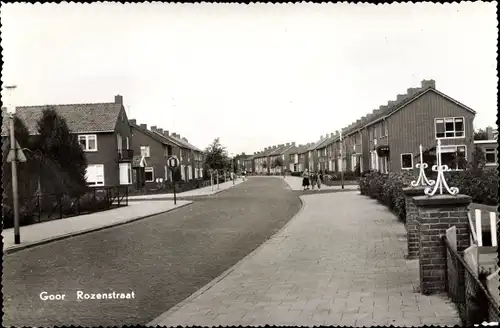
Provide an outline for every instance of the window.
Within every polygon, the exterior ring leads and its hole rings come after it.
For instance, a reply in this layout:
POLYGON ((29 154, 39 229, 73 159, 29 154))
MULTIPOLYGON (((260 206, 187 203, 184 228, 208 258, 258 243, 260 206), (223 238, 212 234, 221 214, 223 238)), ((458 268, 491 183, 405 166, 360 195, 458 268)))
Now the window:
POLYGON ((464 117, 457 117, 455 118, 443 118, 435 119, 435 130, 436 138, 457 138, 464 137, 464 117))
POLYGON ((144 157, 149 158, 150 156, 150 147, 148 146, 140 146, 141 156, 144 157))
POLYGON ((383 137, 387 136, 387 125, 385 120, 383 120, 380 125, 380 136, 383 137))
POLYGON ((102 164, 89 164, 87 167, 85 176, 86 180, 88 186, 103 186, 104 184, 104 165, 102 164))
POLYGON ((449 169, 454 170, 461 170, 465 168, 466 164, 466 146, 461 145, 461 146, 450 145, 446 145, 441 147, 441 161, 442 165, 447 165, 449 169))
POLYGON ((412 169, 413 167, 413 157, 412 153, 403 153, 405 154, 401 154, 401 168, 404 169, 412 169))
POLYGON ((181 162, 183 159, 183 151, 181 148, 179 152, 180 156, 179 154, 180 160, 181 162))
POLYGON ((132 172, 131 163, 120 163, 119 168, 120 185, 125 185, 132 184, 132 172))
POLYGON ((78 138, 79 143, 84 151, 88 151, 89 152, 93 151, 97 151, 97 136, 95 135, 79 135, 78 138))
POLYGON ((126 145, 127 149, 130 149, 130 142, 129 137, 126 137, 126 145))
POLYGON ((496 148, 485 148, 485 160, 486 160, 485 164, 488 165, 496 165, 497 163, 497 155, 496 148))
POLYGON ((154 168, 152 167, 146 167, 145 170, 145 182, 154 182, 154 168))

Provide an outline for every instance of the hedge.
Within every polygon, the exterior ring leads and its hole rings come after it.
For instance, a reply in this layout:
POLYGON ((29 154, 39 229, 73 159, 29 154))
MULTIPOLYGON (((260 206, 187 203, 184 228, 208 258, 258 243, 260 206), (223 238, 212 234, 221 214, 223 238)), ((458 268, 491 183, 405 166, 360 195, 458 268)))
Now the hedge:
MULTIPOLYGON (((416 179, 416 174, 410 171, 399 173, 392 173, 385 174, 374 171, 363 173, 359 181, 360 191, 362 195, 366 195, 377 200, 392 210, 397 217, 404 222, 406 221, 405 198, 402 188, 409 186, 411 181, 416 179)), ((488 205, 498 205, 498 186, 499 178, 496 170, 470 170, 446 172, 445 176, 448 186, 458 187, 460 193, 471 196, 473 202, 488 205)))

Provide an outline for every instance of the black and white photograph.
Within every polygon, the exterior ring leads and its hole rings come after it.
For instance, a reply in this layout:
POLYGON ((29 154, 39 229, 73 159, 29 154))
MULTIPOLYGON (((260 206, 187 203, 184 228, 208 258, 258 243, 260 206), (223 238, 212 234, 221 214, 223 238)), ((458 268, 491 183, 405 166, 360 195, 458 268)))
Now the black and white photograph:
POLYGON ((2 2, 0 7, 2 62, 1 80, 2 210, 3 271, 2 276, 2 322, 5 327, 118 327, 135 325, 147 327, 230 326, 448 327, 492 324, 500 322, 498 239, 498 37, 497 2, 470 1, 449 3, 413 2, 396 3, 314 2, 279 3, 69 2, 54 3, 2 2))

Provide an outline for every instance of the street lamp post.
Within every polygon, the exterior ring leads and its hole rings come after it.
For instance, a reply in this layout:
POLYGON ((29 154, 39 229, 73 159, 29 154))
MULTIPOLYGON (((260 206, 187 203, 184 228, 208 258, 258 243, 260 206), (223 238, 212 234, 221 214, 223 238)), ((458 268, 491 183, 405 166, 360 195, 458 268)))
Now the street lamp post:
POLYGON ((234 159, 234 154, 231 154, 231 174, 233 182, 233 185, 235 185, 235 180, 234 159))
POLYGON ((8 107, 9 114, 10 146, 11 144, 10 151, 14 154, 13 158, 11 162, 12 178, 13 209, 14 215, 14 240, 15 244, 20 244, 19 213, 19 201, 18 188, 17 165, 17 153, 15 135, 15 126, 14 122, 16 109, 15 104, 12 104, 12 92, 18 87, 14 85, 12 86, 6 86, 8 93, 9 104, 8 107))

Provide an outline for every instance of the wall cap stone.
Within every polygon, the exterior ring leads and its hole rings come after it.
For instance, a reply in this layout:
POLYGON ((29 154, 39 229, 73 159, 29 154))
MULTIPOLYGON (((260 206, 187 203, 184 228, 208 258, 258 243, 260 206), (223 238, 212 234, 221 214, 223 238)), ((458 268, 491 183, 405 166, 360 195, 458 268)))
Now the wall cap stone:
POLYGON ((429 196, 423 195, 425 196, 417 196, 413 198, 415 205, 420 206, 431 206, 438 207, 441 205, 468 205, 471 203, 472 199, 470 196, 461 194, 456 195, 452 195, 444 194, 443 195, 439 194, 440 195, 429 196))
POLYGON ((424 195, 424 191, 427 186, 418 186, 416 187, 406 187, 402 189, 405 195, 408 196, 415 196, 424 195))

